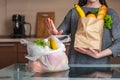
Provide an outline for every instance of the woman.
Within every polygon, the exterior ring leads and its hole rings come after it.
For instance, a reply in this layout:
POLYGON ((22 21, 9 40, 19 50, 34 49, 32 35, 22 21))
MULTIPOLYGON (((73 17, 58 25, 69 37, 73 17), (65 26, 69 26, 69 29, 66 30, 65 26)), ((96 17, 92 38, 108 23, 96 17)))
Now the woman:
MULTIPOLYGON (((110 30, 106 28, 105 27, 103 31, 102 46, 102 51, 98 53, 98 52, 93 49, 89 48, 90 49, 79 48, 75 48, 75 50, 73 46, 74 44, 74 38, 77 27, 78 19, 78 15, 75 9, 73 9, 75 8, 71 9, 65 17, 63 22, 62 23, 58 28, 57 30, 54 25, 54 24, 50 18, 49 18, 46 20, 47 28, 49 34, 60 35, 62 34, 67 35, 71 34, 71 42, 70 46, 69 61, 70 64, 105 64, 109 62, 109 57, 111 54, 114 58, 115 57, 120 53, 120 21, 118 16, 114 10, 109 8, 108 7, 107 14, 108 14, 112 16, 113 21, 112 25, 112 29, 110 30), (114 39, 114 43, 113 44, 112 39, 114 39)), ((106 1, 104 0, 79 0, 79 3, 78 4, 82 7, 86 14, 89 11, 93 12, 95 10, 101 6, 102 5, 106 5, 107 7, 106 1)))

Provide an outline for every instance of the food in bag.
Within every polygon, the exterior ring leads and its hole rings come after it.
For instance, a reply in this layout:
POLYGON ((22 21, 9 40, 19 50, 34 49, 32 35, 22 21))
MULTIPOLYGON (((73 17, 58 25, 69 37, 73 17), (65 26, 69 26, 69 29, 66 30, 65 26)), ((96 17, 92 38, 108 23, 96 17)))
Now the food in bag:
POLYGON ((81 17, 85 17, 85 13, 82 9, 78 4, 75 4, 74 6, 80 18, 81 17))
POLYGON ((102 5, 99 9, 97 16, 97 19, 102 19, 103 21, 106 15, 107 9, 108 8, 104 5, 102 5))
POLYGON ((86 17, 95 18, 96 18, 96 15, 92 13, 89 13, 89 15, 88 13, 86 17))
POLYGON ((48 38, 50 39, 43 39, 45 40, 38 39, 34 41, 34 43, 40 46, 45 48, 46 47, 51 48, 49 49, 57 50, 58 49, 58 45, 56 41, 52 38, 48 38))
POLYGON ((85 13, 82 9, 78 4, 75 4, 74 6, 80 18, 85 17, 91 17, 96 18, 97 16, 97 19, 102 19, 103 21, 106 15, 107 9, 108 8, 104 5, 103 5, 100 7, 98 12, 96 16, 95 15, 95 14, 89 11, 88 11, 86 15, 85 14, 85 13))
POLYGON ((42 40, 38 39, 34 41, 26 41, 25 43, 25 41, 22 43, 27 44, 27 47, 28 55, 25 57, 29 60, 28 65, 30 71, 43 73, 48 72, 55 72, 60 71, 67 70, 69 69, 68 62, 68 58, 65 52, 66 49, 65 46, 59 39, 52 35, 53 36, 51 36, 47 38, 42 40))
MULTIPOLYGON (((107 8, 105 8, 107 7, 102 5, 99 9, 98 14, 96 16, 91 13, 91 12, 84 17, 80 16, 79 15, 78 26, 75 34, 75 38, 74 47, 90 48, 92 48, 98 51, 101 51, 102 41, 102 36, 104 24, 104 19, 102 18, 105 18, 107 8)), ((75 5, 75 10, 76 8, 77 13, 81 14, 81 10, 77 10, 80 8, 78 8, 77 9, 75 5)), ((78 6, 77 7, 80 7, 80 6, 76 4, 78 6)))
POLYGON ((52 38, 50 38, 49 41, 50 41, 50 45, 52 49, 57 50, 58 49, 58 45, 54 39, 52 38))

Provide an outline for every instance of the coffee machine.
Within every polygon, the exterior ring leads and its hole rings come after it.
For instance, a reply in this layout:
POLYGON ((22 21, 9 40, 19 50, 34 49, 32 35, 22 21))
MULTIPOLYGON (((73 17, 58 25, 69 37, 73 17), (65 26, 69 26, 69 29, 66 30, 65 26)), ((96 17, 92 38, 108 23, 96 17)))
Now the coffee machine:
MULTIPOLYGON (((31 34, 31 24, 26 22, 25 21, 25 16, 23 15, 18 14, 14 14, 12 17, 13 25, 14 26, 13 31, 12 37, 15 38, 24 38, 28 36, 25 34, 27 29, 25 28, 26 26, 25 27, 26 24, 29 25, 29 37, 31 34)), ((28 26, 27 25, 27 27, 28 27, 28 26)))

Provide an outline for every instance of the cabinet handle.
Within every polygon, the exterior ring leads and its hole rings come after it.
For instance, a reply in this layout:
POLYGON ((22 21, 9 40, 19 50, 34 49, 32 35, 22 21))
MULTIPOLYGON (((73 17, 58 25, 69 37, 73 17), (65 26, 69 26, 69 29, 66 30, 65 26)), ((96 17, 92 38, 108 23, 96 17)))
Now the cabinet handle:
POLYGON ((0 44, 0 47, 13 47, 15 45, 13 44, 0 44))

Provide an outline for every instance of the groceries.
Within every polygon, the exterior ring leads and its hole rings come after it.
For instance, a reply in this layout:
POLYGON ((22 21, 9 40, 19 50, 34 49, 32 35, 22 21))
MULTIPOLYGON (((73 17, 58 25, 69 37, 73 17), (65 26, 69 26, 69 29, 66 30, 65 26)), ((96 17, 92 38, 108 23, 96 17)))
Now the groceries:
POLYGON ((102 19, 103 21, 106 15, 107 9, 108 8, 104 5, 102 5, 99 9, 97 17, 97 19, 102 19))
POLYGON ((22 44, 26 44, 27 46, 27 50, 28 54, 25 56, 28 60, 28 67, 30 71, 35 72, 43 73, 48 72, 54 72, 68 70, 69 68, 68 62, 68 58, 65 52, 66 49, 65 46, 56 36, 52 35, 47 38, 43 39, 37 39, 33 41, 29 41, 22 39, 21 42, 22 44))
POLYGON ((77 4, 74 5, 74 6, 80 18, 81 17, 85 17, 85 14, 81 7, 77 4))
POLYGON ((50 41, 50 45, 53 50, 57 50, 58 48, 58 46, 56 42, 53 38, 50 38, 49 41, 50 41))
POLYGON ((95 18, 96 18, 96 15, 92 13, 89 13, 89 15, 88 13, 86 17, 95 18))
POLYGON ((103 5, 99 8, 98 8, 92 12, 89 11, 85 14, 84 10, 77 4, 74 5, 76 11, 77 11, 78 14, 80 18, 85 17, 90 18, 94 18, 102 20, 104 20, 104 27, 108 29, 109 29, 113 28, 111 27, 113 20, 112 21, 112 16, 108 14, 107 13, 107 7, 104 5, 103 5))
POLYGON ((56 50, 58 49, 58 45, 56 41, 55 42, 54 38, 51 38, 47 39, 43 39, 45 40, 37 39, 33 42, 39 46, 46 48, 46 47, 51 49, 56 50))
POLYGON ((104 27, 110 30, 112 28, 111 24, 112 26, 113 21, 112 16, 107 14, 104 20, 104 27))
MULTIPOLYGON (((109 29, 113 28, 111 26, 113 22, 112 16, 108 14, 107 13, 104 19, 104 27, 108 29, 109 29)), ((101 12, 100 12, 99 13, 99 17, 97 18, 102 18, 103 19, 101 15, 100 14, 100 13, 104 14, 103 15, 103 18, 105 14, 102 9, 105 9, 104 5, 101 9, 101 12)), ((94 13, 97 17, 99 9, 95 9, 97 10, 94 10, 93 14, 94 13)))
POLYGON ((41 56, 45 55, 49 55, 54 53, 58 54, 56 53, 63 51, 61 52, 65 52, 66 49, 64 44, 56 37, 53 35, 49 36, 48 38, 40 39, 36 39, 33 41, 28 41, 24 39, 20 39, 22 40, 20 41, 22 44, 26 44, 27 45, 27 49, 28 55, 25 57, 27 58, 33 61, 34 61, 41 58, 41 56))
POLYGON ((74 4, 76 5, 74 6, 80 18, 81 17, 88 17, 100 19, 104 20, 105 16, 106 16, 107 8, 105 5, 103 5, 99 8, 98 13, 96 16, 94 13, 90 12, 88 12, 86 16, 85 13, 82 9, 78 4, 74 4))
MULTIPOLYGON (((102 43, 102 37, 104 25, 104 21, 106 14, 107 7, 103 5, 98 9, 95 11, 97 13, 93 14, 95 13, 88 11, 85 15, 85 13, 82 9, 81 7, 77 8, 76 9, 76 5, 74 6, 76 11, 77 11, 78 15, 82 15, 80 16, 79 17, 78 22, 78 26, 75 34, 75 38, 74 47, 79 48, 91 48, 97 51, 101 51, 102 43)), ((78 4, 77 7, 79 6, 78 4)))

